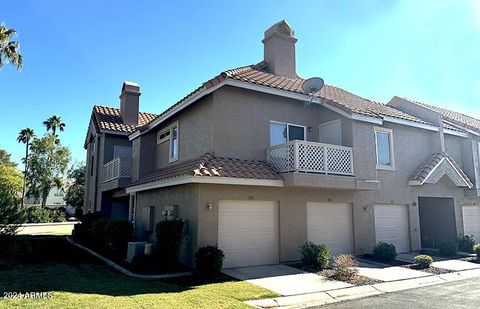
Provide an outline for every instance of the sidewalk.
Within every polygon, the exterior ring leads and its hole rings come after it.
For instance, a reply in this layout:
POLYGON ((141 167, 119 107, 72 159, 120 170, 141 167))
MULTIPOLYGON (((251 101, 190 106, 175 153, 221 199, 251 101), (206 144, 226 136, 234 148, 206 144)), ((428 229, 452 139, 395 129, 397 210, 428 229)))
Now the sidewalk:
POLYGON ((336 289, 321 292, 281 297, 251 301, 245 303, 257 308, 303 308, 313 306, 319 306, 331 303, 377 295, 439 284, 467 279, 470 278, 480 277, 480 269, 471 269, 469 270, 460 271, 439 275, 430 275, 418 278, 393 281, 380 283, 372 285, 359 286, 336 289))

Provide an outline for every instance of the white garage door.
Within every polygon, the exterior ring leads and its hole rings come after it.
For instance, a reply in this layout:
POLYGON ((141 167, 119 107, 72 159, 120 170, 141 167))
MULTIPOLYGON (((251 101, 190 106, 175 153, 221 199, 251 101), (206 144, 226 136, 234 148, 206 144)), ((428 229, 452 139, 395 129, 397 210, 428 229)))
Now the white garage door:
POLYGON ((258 265, 275 264, 279 262, 278 241, 278 210, 277 203, 272 201, 219 201, 218 234, 218 246, 225 252, 224 268, 235 267, 258 265))
POLYGON ((467 235, 473 235, 474 239, 476 242, 480 242, 480 206, 463 206, 462 209, 463 214, 464 234, 467 235))
POLYGON ((318 244, 323 244, 327 245, 334 255, 353 252, 353 234, 352 217, 351 204, 330 203, 319 203, 309 202, 307 205, 307 225, 308 241, 318 244))
POLYGON ((375 230, 376 242, 383 242, 392 243, 395 245, 397 253, 402 253, 409 252, 408 221, 408 210, 406 205, 388 205, 378 204, 374 206, 375 220, 375 230))

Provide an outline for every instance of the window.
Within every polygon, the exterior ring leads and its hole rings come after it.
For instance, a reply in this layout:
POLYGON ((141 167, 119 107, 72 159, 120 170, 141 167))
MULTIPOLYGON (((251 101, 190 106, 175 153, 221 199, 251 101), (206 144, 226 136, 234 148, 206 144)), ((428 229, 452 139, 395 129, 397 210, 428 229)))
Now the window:
POLYGON ((392 130, 384 128, 375 128, 376 155, 377 164, 377 168, 382 169, 394 169, 393 143, 393 134, 392 130))
POLYGON ((164 142, 169 142, 169 162, 173 162, 178 160, 179 148, 179 136, 178 121, 173 124, 172 124, 162 131, 157 135, 157 144, 160 144, 164 142))
POLYGON ((174 126, 171 130, 172 134, 171 132, 170 151, 170 161, 178 160, 178 126, 174 126))
POLYGON ((305 140, 306 133, 306 128, 303 126, 277 122, 272 121, 270 124, 270 144, 271 146, 280 144, 284 143, 288 141, 297 140, 305 140))

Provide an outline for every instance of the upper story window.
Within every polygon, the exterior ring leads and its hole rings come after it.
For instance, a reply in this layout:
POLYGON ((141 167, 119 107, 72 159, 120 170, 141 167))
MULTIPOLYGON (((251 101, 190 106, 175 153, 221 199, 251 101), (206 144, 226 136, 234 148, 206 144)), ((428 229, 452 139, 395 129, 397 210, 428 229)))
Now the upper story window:
POLYGON ((272 121, 270 123, 270 146, 286 143, 287 141, 298 140, 306 140, 306 127, 304 126, 297 125, 272 121))
POLYGON ((159 144, 165 142, 169 142, 169 162, 173 162, 178 160, 179 148, 179 130, 178 121, 177 121, 166 128, 160 132, 157 136, 157 144, 159 144))
POLYGON ((393 133, 391 129, 375 127, 376 157, 377 169, 388 169, 393 170, 394 168, 393 133))

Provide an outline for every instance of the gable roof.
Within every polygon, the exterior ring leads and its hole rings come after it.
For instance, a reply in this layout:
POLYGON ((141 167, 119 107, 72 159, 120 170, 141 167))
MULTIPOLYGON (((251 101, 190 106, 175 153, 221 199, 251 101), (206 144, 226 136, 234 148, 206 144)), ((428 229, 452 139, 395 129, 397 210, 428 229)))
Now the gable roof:
POLYGON ((454 175, 449 175, 457 186, 464 187, 472 188, 473 185, 469 178, 461 168, 451 156, 443 152, 434 154, 423 162, 411 176, 409 179, 409 185, 422 185, 430 180, 434 182, 446 174, 448 175, 447 169, 436 177, 438 179, 432 179, 435 171, 443 164, 448 164, 452 169, 453 167, 454 175))
MULTIPOLYGON (((91 117, 91 121, 94 127, 97 132, 106 132, 114 134, 121 134, 125 135, 134 132, 138 128, 145 125, 149 123, 157 117, 157 114, 143 112, 139 112, 139 124, 137 125, 124 124, 121 118, 120 113, 120 109, 118 108, 96 105, 93 106, 91 117)), ((88 131, 87 136, 85 142, 85 146, 88 140, 88 131)))
MULTIPOLYGON (((203 92, 207 92, 222 83, 229 80, 252 85, 256 85, 306 96, 301 87, 305 79, 297 76, 293 79, 273 74, 269 71, 266 63, 263 61, 257 64, 245 66, 225 71, 204 83, 199 87, 160 114, 150 124, 154 126, 161 122, 160 120, 188 101, 197 97, 203 92)), ((332 107, 340 110, 350 115, 356 114, 381 120, 388 117, 434 127, 438 126, 415 116, 408 114, 388 105, 366 99, 334 86, 329 85, 325 85, 322 89, 313 96, 332 107)), ((141 132, 149 129, 148 125, 138 128, 141 132)))
POLYGON ((454 127, 459 126, 471 130, 480 134, 480 120, 462 113, 435 106, 414 100, 406 98, 401 98, 409 102, 423 107, 439 114, 445 119, 446 124, 454 127))
POLYGON ((210 153, 207 153, 194 159, 184 161, 173 165, 158 169, 151 173, 133 182, 129 187, 134 187, 151 183, 174 179, 183 176, 191 176, 197 178, 205 177, 218 178, 237 178, 261 180, 282 180, 279 174, 272 169, 265 161, 244 160, 231 158, 216 157, 210 153))

